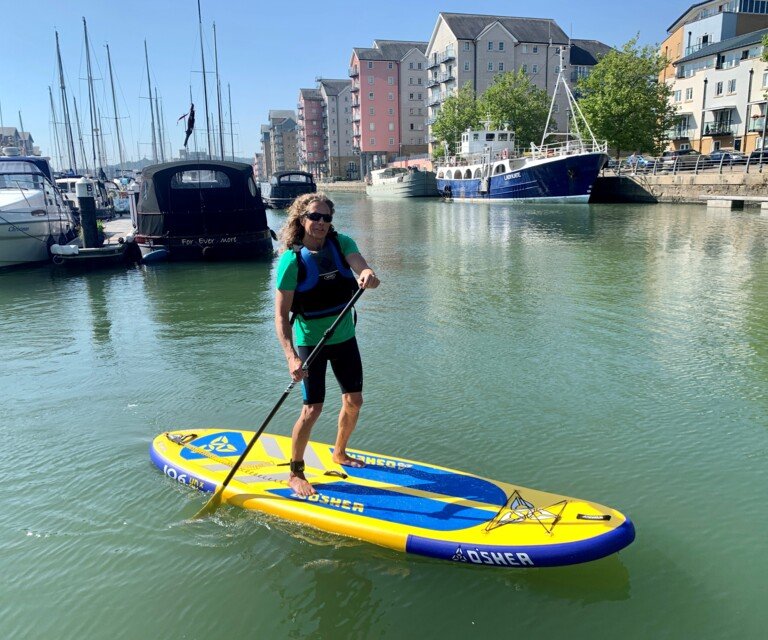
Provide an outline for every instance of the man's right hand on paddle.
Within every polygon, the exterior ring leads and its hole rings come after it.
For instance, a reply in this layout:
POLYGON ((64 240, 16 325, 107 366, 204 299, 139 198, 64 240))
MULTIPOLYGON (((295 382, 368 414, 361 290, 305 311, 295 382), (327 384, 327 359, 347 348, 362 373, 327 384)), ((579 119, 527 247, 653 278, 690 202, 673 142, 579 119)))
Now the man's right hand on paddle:
POLYGON ((293 381, 297 382, 303 380, 307 375, 306 371, 303 368, 303 363, 301 359, 295 354, 294 354, 288 358, 288 365, 289 371, 293 381))

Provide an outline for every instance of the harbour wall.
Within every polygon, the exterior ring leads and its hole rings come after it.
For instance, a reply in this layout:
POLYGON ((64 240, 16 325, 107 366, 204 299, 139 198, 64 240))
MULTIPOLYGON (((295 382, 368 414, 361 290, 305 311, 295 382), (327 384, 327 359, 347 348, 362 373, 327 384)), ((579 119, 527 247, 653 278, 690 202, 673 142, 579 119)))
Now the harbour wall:
POLYGON ((317 182, 318 191, 327 192, 343 191, 346 192, 358 192, 365 193, 365 183, 362 181, 339 181, 335 182, 317 182))
POLYGON ((679 173, 675 175, 653 175, 649 174, 604 176, 598 177, 593 187, 590 203, 619 203, 623 202, 656 203, 692 203, 705 204, 704 196, 725 196, 768 197, 768 167, 764 173, 727 173, 707 172, 696 174, 679 173))

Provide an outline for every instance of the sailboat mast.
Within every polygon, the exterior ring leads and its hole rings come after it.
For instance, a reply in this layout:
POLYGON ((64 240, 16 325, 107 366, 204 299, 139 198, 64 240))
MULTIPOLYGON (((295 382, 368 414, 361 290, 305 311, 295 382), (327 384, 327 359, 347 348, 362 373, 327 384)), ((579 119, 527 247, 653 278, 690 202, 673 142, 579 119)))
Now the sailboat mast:
POLYGON ((158 144, 160 160, 161 162, 165 162, 164 138, 163 133, 163 127, 162 118, 160 114, 158 91, 155 85, 155 95, 154 99, 155 103, 155 112, 157 116, 157 122, 158 144))
POLYGON ((49 86, 49 93, 51 112, 53 129, 55 146, 59 164, 59 171, 63 170, 63 161, 57 127, 57 120, 54 102, 51 87, 49 86))
POLYGON ((198 0, 199 31, 200 37, 201 53, 204 96, 204 102, 206 118, 206 130, 208 146, 208 159, 211 160, 211 153, 212 145, 210 133, 210 123, 208 103, 207 85, 203 39, 203 32, 200 3, 200 0, 198 0))
POLYGON ((235 161, 234 154, 234 140, 232 118, 231 91, 230 84, 228 82, 228 97, 229 107, 230 127, 231 149, 231 154, 233 163, 235 161))
POLYGON ((153 161, 156 165, 158 161, 158 157, 157 144, 155 132, 155 126, 154 109, 153 104, 151 82, 148 59, 148 55, 146 39, 145 38, 144 42, 146 66, 148 79, 149 100, 151 120, 152 138, 152 143, 153 161))
MULTIPOLYGON (((89 106, 92 135, 92 157, 94 169, 94 174, 96 174, 98 169, 101 165, 101 161, 97 164, 98 129, 96 121, 97 113, 96 115, 95 98, 93 88, 93 82, 90 55, 90 47, 88 37, 86 20, 83 16, 84 33, 86 53, 87 77, 89 93, 89 106)), ((99 147, 99 156, 101 155, 101 151, 99 147)))
POLYGON ((68 102, 65 83, 59 43, 59 35, 57 31, 55 32, 58 67, 60 84, 61 100, 65 130, 65 137, 67 145, 70 168, 76 175, 78 171, 77 166, 76 153, 69 112, 68 102))
POLYGON ((81 155, 84 161, 86 174, 90 172, 88 161, 84 146, 81 127, 81 124, 77 107, 76 99, 73 95, 73 100, 75 115, 76 123, 78 132, 79 146, 80 144, 81 155))
POLYGON ((124 160, 121 137, 120 134, 118 114, 112 67, 109 45, 107 44, 106 46, 110 79, 112 97, 113 101, 113 109, 117 142, 120 172, 121 178, 124 173, 124 160))
POLYGON ((220 156, 221 160, 224 160, 225 153, 224 146, 222 112, 221 87, 219 75, 218 57, 217 48, 216 26, 214 21, 213 26, 214 43, 215 65, 215 69, 217 89, 218 111, 219 139, 220 156))

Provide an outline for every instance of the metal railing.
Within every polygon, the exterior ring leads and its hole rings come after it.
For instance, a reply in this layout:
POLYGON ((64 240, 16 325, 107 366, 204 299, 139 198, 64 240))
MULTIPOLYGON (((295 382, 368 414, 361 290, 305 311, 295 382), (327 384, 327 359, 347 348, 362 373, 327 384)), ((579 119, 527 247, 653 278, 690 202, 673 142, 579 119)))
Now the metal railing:
POLYGON ((745 154, 735 151, 714 152, 710 155, 691 154, 672 157, 629 157, 618 160, 612 159, 603 170, 603 175, 672 175, 683 174, 694 175, 712 173, 722 174, 727 173, 742 173, 759 172, 768 171, 768 147, 762 152, 754 152, 750 154, 745 154))

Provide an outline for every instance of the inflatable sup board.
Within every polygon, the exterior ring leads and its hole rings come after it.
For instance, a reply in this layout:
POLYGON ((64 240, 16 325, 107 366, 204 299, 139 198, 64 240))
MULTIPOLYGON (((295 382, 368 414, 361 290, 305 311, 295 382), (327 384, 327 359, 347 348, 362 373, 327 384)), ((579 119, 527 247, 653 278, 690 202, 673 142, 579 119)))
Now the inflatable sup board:
MULTIPOLYGON (((231 504, 314 526, 321 530, 356 538, 403 552, 462 563, 515 568, 528 568, 567 565, 599 559, 625 548, 635 537, 633 523, 619 511, 591 502, 527 488, 421 462, 349 449, 349 455, 365 463, 363 468, 344 467, 332 461, 333 446, 310 441, 305 454, 306 476, 318 493, 308 498, 298 497, 288 486, 291 438, 265 433, 260 437, 224 491, 223 499, 231 504)), ((202 491, 215 492, 246 447, 254 432, 223 429, 186 429, 157 435, 150 447, 151 460, 169 477, 202 491)))

